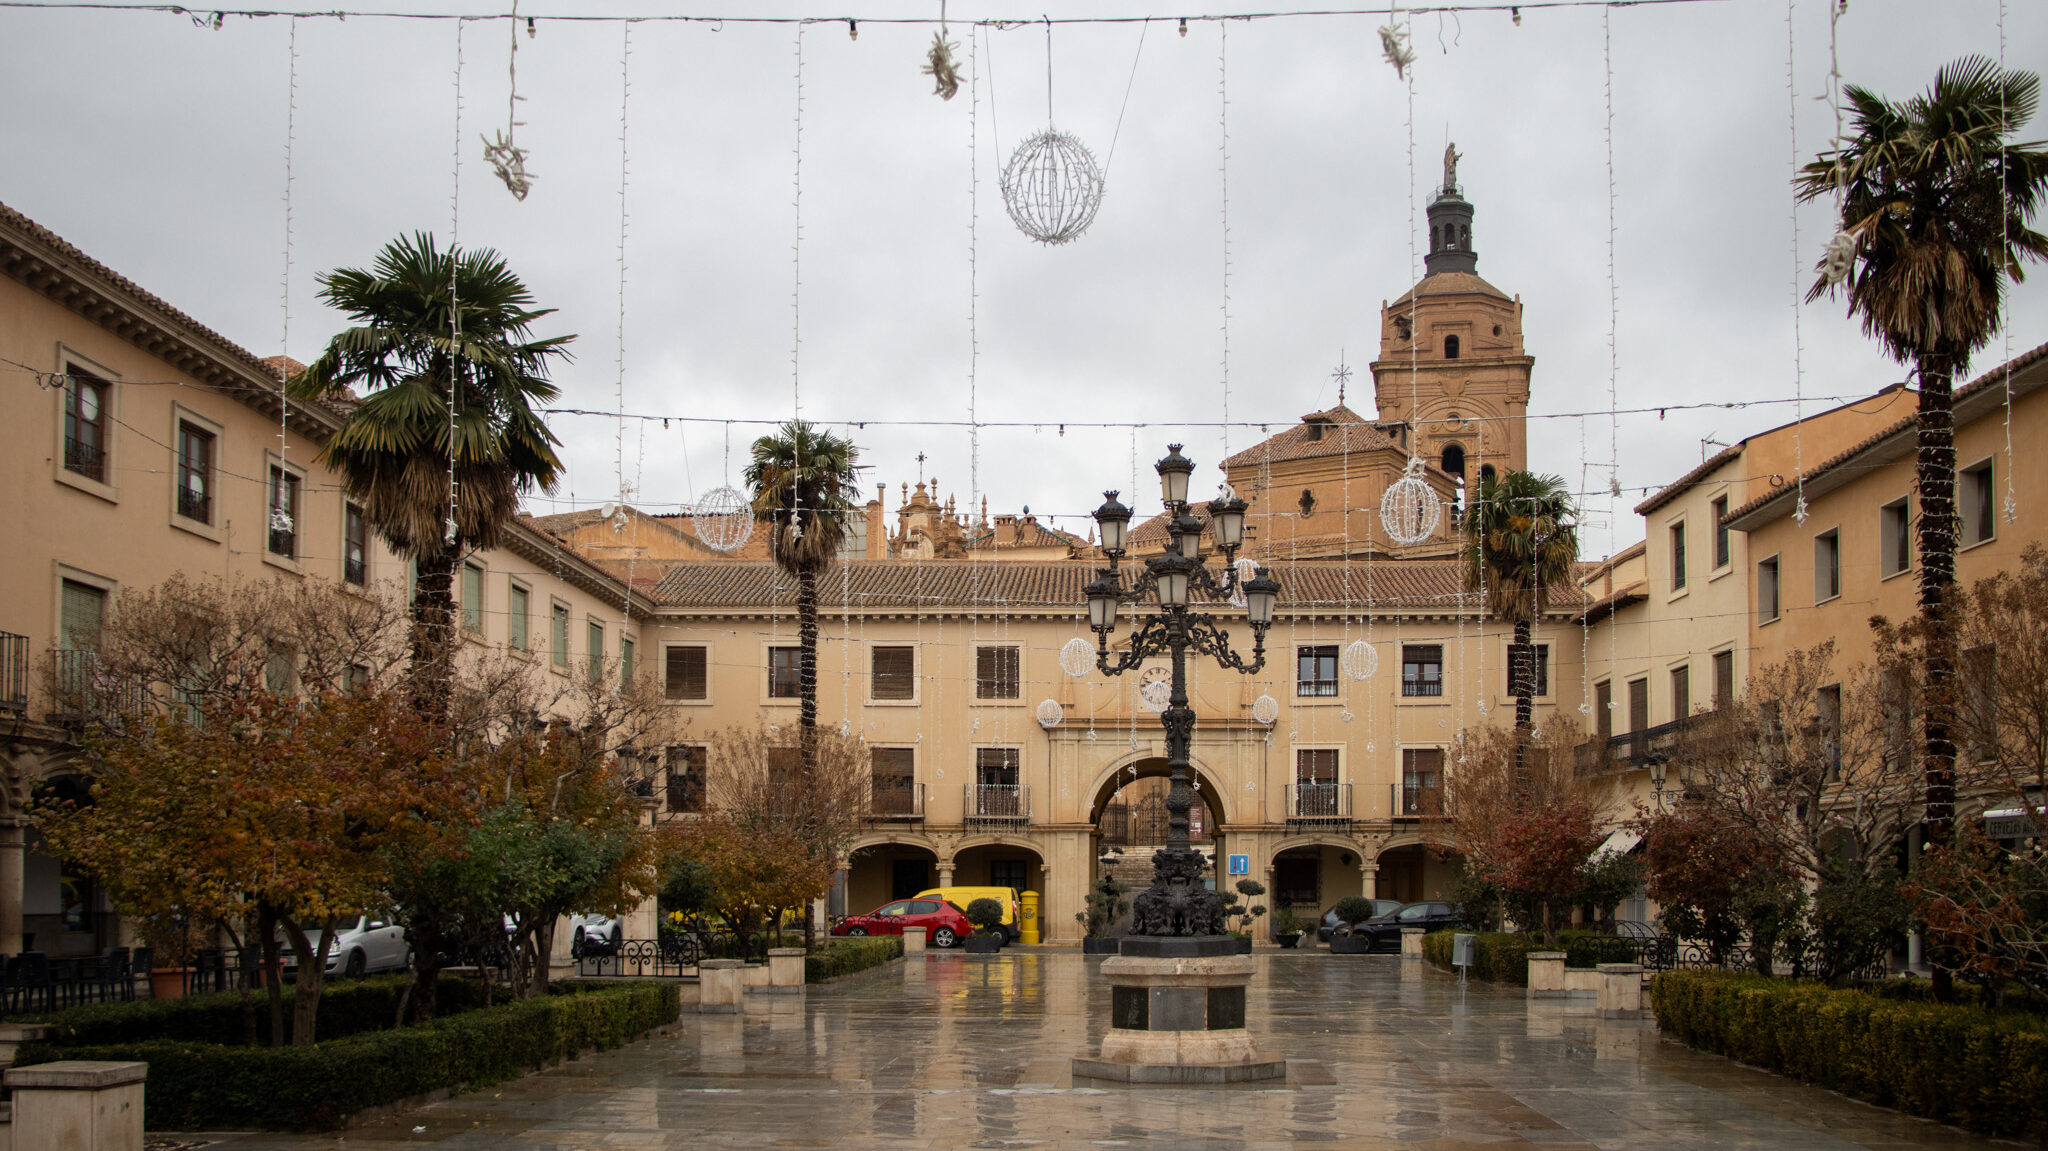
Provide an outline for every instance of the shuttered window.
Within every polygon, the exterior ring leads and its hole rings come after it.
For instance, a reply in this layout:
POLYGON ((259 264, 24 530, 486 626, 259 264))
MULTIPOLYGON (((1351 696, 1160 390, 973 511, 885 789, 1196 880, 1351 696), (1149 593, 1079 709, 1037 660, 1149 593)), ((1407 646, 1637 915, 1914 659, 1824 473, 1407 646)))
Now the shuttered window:
POLYGON ((106 594, 103 590, 89 585, 65 579, 62 585, 61 613, 62 617, 62 645, 68 649, 94 651, 99 649, 106 594))
POLYGON ((510 586, 508 597, 508 644, 514 651, 527 651, 529 647, 529 591, 525 588, 515 584, 510 586))
POLYGON ((1322 749, 1297 749, 1297 782, 1303 785, 1334 785, 1337 779, 1339 753, 1336 748, 1322 749))
POLYGON ((801 649, 796 647, 774 647, 769 650, 769 697, 774 698, 800 698, 800 663, 801 649))
POLYGON ((665 699, 703 701, 708 698, 707 665, 707 649, 699 646, 671 646, 666 649, 665 662, 665 699))
POLYGON ((1020 653, 1018 648, 1013 646, 977 647, 977 666, 976 697, 982 699, 1015 699, 1020 697, 1020 653))
POLYGON ((907 646, 878 647, 872 648, 871 661, 872 688, 870 697, 877 700, 911 700, 915 698, 915 648, 907 646))
POLYGON ((480 634, 483 630, 484 606, 484 570, 473 564, 465 564, 462 573, 461 596, 462 627, 467 631, 480 634))

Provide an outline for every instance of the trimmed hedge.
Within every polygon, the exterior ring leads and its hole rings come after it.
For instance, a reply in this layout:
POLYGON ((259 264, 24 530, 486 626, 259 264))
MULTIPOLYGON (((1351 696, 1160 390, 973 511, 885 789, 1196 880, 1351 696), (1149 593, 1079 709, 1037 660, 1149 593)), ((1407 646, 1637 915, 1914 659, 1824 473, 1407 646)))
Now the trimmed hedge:
MULTIPOLYGON (((241 1046, 246 1036, 243 993, 231 990, 172 999, 89 1004, 66 1009, 39 1017, 61 1027, 62 1042, 74 1045, 99 1045, 165 1041, 241 1046)), ((315 1034, 320 1041, 391 1028, 407 977, 400 975, 328 983, 322 992, 315 1034)), ((437 1014, 450 1017, 485 1005, 484 990, 475 980, 444 978, 437 981, 437 1014)), ((256 1017, 258 1042, 268 1043, 268 991, 258 988, 250 993, 256 1017)), ((287 986, 282 997, 287 1037, 291 1034, 296 988, 287 986)))
POLYGON ((118 1044, 32 1043, 21 1048, 15 1066, 65 1059, 143 1061, 150 1065, 144 1125, 151 1130, 335 1129, 357 1112, 448 1089, 476 1089, 578 1056, 583 1050, 614 1048, 678 1018, 678 984, 668 980, 597 984, 557 983, 546 996, 463 1013, 398 1030, 367 1032, 301 1047, 249 1047, 163 1040, 118 1044))
MULTIPOLYGON (((1508 933, 1476 933, 1474 963, 1469 973, 1471 978, 1527 986, 1527 956, 1528 952, 1564 951, 1568 968, 1590 968, 1609 962, 1636 962, 1640 957, 1629 939, 1589 931, 1577 930, 1560 933, 1557 947, 1546 946, 1539 937, 1508 933)), ((1445 969, 1452 969, 1453 937, 1460 932, 1440 931, 1424 936, 1424 956, 1430 963, 1445 969)))
POLYGON ((1650 983, 1650 998, 1660 1029, 1692 1046, 1890 1108, 1994 1136, 2048 1140, 2048 1021, 2028 1013, 1929 1003, 1759 976, 1687 971, 1658 974, 1650 983))
POLYGON ((805 957, 805 983, 816 983, 881 965, 904 955, 902 936, 871 936, 836 940, 822 949, 805 957))

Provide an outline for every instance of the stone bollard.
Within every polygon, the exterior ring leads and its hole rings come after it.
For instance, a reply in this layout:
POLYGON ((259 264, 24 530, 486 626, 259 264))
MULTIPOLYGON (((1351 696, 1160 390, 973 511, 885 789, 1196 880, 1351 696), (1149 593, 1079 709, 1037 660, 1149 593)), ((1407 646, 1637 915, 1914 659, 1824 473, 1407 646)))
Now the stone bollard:
POLYGON ((805 948, 771 948, 768 953, 769 959, 769 992, 776 994, 803 994, 805 985, 805 948))
POLYGON ((62 1061, 6 1070, 5 1083, 12 1093, 11 1145, 24 1151, 143 1151, 144 1082, 148 1064, 140 1062, 62 1061))
POLYGON ((1527 957, 1527 999, 1563 998, 1568 994, 1565 984, 1565 968, 1566 954, 1562 952, 1528 952, 1527 957))
POLYGON ((1420 961, 1423 957, 1423 941, 1427 931, 1423 928, 1401 928, 1401 959, 1420 961))
POLYGON ((741 1008, 743 961, 732 959, 706 959, 698 964, 700 991, 699 1011, 705 1013, 737 1013, 741 1008))
POLYGON ((1598 1003, 1601 1018, 1609 1019, 1633 1019, 1642 1017, 1642 965, 1634 963, 1608 963, 1596 965, 1600 980, 1598 1003))
POLYGON ((921 953, 926 950, 927 928, 920 926, 910 926, 903 929, 903 951, 906 956, 921 953))

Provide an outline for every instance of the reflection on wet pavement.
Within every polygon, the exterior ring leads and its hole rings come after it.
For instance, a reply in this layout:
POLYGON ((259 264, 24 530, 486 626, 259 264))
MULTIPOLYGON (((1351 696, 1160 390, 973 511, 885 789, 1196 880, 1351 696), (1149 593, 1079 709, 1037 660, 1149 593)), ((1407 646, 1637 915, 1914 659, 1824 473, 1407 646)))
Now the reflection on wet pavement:
POLYGON ((263 1151, 370 1143, 526 1151, 538 1148, 1170 1148, 1174 1151, 1302 1146, 1625 1148, 1753 1148, 1780 1151, 1862 1148, 1992 1147, 1988 1141, 1867 1106, 1661 1041, 1650 1022, 1600 1021, 1592 1002, 1526 1002, 1518 988, 1470 985, 1394 957, 1263 953, 1247 999, 1249 1026, 1265 1048, 1292 1061, 1287 1083, 1173 1088, 1073 1082, 1065 1060, 1094 1050, 1107 1021, 1109 992, 1096 959, 1051 950, 981 957, 945 954, 890 964, 745 1015, 686 1015, 668 1034, 335 1136, 225 1136, 221 1151, 263 1151))

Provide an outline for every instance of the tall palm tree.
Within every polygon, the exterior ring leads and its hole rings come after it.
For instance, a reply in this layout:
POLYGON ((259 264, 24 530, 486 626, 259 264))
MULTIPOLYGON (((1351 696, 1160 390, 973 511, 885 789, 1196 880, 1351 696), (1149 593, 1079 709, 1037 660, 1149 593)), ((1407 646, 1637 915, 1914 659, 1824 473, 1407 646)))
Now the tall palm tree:
POLYGON ((2048 238, 2026 226, 2048 188, 2048 157, 2039 143, 2006 143, 2037 108, 2039 77, 1973 55, 1945 65, 1928 92, 1896 104, 1855 85, 1844 88, 1854 114, 1854 135, 1803 168, 1795 182, 1801 199, 1841 196, 1839 259, 1824 261, 1808 300, 1844 289, 1849 313, 1898 361, 1912 365, 1920 383, 1917 423, 1921 610, 1928 621, 1923 712, 1926 821, 1931 838, 1945 838, 1953 816, 1955 749, 1952 735, 1954 636, 1943 624, 1943 596, 1953 582, 1956 529, 1953 382, 2000 326, 2003 278, 2022 279, 2021 260, 2048 257, 2048 238))
POLYGON ((454 630, 452 577, 465 550, 497 546, 523 492, 553 490, 561 467, 553 436, 533 408, 559 394, 546 375, 574 335, 532 339, 531 325, 554 310, 534 308, 529 290, 492 249, 438 250, 431 234, 422 233, 387 244, 370 269, 342 268, 319 276, 321 299, 345 314, 353 325, 332 338, 322 355, 289 382, 290 392, 304 399, 340 401, 348 416, 320 454, 394 551, 415 561, 418 577, 410 630, 414 703, 427 715, 444 716, 448 705, 454 630))
POLYGON ((1579 553, 1576 532, 1577 509, 1563 477, 1514 470, 1498 476, 1482 474, 1460 525, 1466 541, 1460 551, 1468 588, 1485 591, 1485 609, 1494 619, 1512 622, 1515 642, 1510 661, 1511 687, 1516 699, 1516 766, 1519 774, 1526 732, 1532 727, 1536 664, 1530 644, 1532 625, 1548 599, 1550 589, 1569 583, 1579 553))
POLYGON ((756 519, 769 525, 769 549, 775 564, 798 579, 799 644, 799 740, 801 769, 807 776, 815 772, 817 752, 818 577, 832 565, 849 532, 850 516, 856 513, 857 449, 851 442, 798 419, 784 423, 778 431, 755 440, 744 478, 753 491, 752 508, 756 519))

